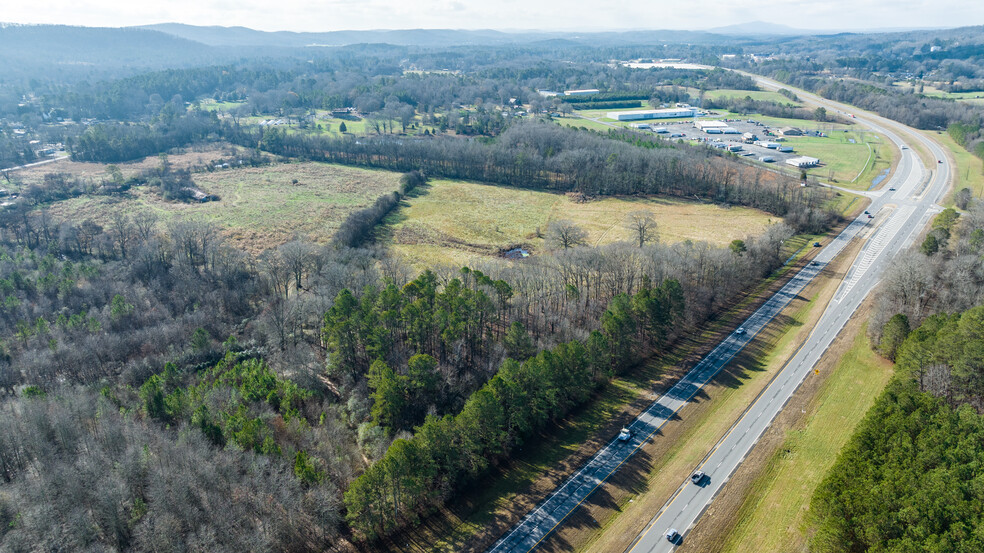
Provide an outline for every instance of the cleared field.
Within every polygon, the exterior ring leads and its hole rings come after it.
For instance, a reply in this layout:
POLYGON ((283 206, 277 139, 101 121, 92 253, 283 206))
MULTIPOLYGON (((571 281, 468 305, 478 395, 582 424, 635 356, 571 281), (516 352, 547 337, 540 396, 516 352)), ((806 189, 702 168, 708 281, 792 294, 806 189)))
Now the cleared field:
POLYGON ((796 551, 805 549, 807 514, 812 494, 859 422, 892 375, 894 365, 872 352, 864 328, 858 333, 850 350, 846 352, 822 387, 818 396, 811 404, 800 426, 789 431, 784 442, 758 478, 752 494, 747 498, 738 515, 739 521, 722 550, 726 552, 753 551, 796 551))
POLYGON ((579 128, 583 127, 587 129, 605 132, 614 127, 609 124, 582 118, 574 117, 562 117, 560 118, 555 118, 552 120, 561 125, 570 127, 579 128))
POLYGON ((200 188, 209 193, 219 195, 222 200, 203 204, 170 202, 162 200, 155 192, 142 187, 132 190, 130 197, 89 196, 66 200, 48 207, 56 217, 79 221, 87 218, 105 224, 112 213, 119 210, 134 213, 147 209, 156 211, 164 221, 180 218, 210 221, 222 227, 225 233, 237 246, 254 253, 290 240, 296 234, 321 242, 326 242, 349 213, 372 204, 379 195, 398 189, 400 173, 361 169, 315 162, 304 162, 194 174, 194 179, 200 188))
MULTIPOLYGON (((12 184, 25 186, 42 183, 44 175, 51 173, 66 173, 75 178, 87 179, 97 183, 106 178, 108 164, 96 163, 74 162, 67 159, 62 161, 18 170, 10 173, 12 184)), ((189 148, 183 151, 168 154, 168 160, 174 170, 185 169, 197 166, 202 166, 209 162, 234 156, 241 148, 226 144, 209 144, 204 146, 189 148)), ((160 161, 159 156, 149 156, 140 160, 115 164, 126 178, 142 171, 159 167, 160 161)))
MULTIPOLYGON (((984 161, 972 154, 962 147, 946 132, 938 133, 933 133, 929 131, 923 131, 927 135, 932 134, 932 138, 938 141, 949 150, 955 161, 954 173, 957 178, 954 187, 955 191, 965 188, 970 188, 975 198, 984 197, 984 161)), ((948 205, 952 205, 952 199, 948 196, 945 200, 948 205)))
POLYGON ((871 132, 834 132, 825 137, 787 137, 786 144, 794 147, 799 154, 821 159, 823 167, 809 171, 825 178, 832 178, 837 182, 849 186, 853 184, 862 189, 867 189, 871 184, 871 180, 882 170, 889 167, 891 155, 888 151, 881 151, 888 148, 879 136, 871 132))
POLYGON ((506 249, 521 247, 535 252, 547 249, 544 239, 537 236, 537 228, 545 235, 549 222, 564 219, 574 221, 587 232, 589 245, 604 244, 631 239, 631 232, 623 226, 628 213, 639 210, 650 211, 658 223, 662 242, 705 241, 720 245, 729 243, 734 239, 760 234, 775 217, 754 209, 738 207, 727 208, 715 205, 664 198, 611 197, 580 203, 565 195, 561 194, 457 181, 437 180, 411 198, 387 220, 387 226, 381 232, 382 239, 415 264, 440 262, 459 263, 463 260, 498 254, 506 249))
MULTIPOLYGON (((931 85, 924 85, 922 94, 929 97, 934 97, 979 103, 984 102, 984 91, 958 92, 946 92, 931 85)), ((904 89, 910 89, 915 88, 912 83, 906 82, 894 82, 893 86, 904 89)))
POLYGON ((800 104, 776 92, 770 91, 754 91, 726 89, 720 89, 718 90, 709 90, 705 92, 705 97, 710 99, 731 98, 736 98, 743 99, 750 96, 753 100, 758 100, 774 102, 782 104, 794 104, 798 105, 800 104))

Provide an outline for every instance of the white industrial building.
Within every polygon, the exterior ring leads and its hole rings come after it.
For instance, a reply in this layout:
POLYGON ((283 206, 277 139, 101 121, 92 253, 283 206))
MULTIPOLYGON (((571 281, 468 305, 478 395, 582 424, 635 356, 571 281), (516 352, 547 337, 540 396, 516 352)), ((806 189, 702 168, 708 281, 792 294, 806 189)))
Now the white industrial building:
POLYGON ((735 128, 731 127, 724 127, 720 129, 723 134, 740 134, 740 131, 735 128))
POLYGON ((597 94, 601 91, 598 89, 581 89, 577 90, 565 90, 564 94, 569 96, 588 95, 597 94))
POLYGON ((641 130, 647 130, 651 129, 651 125, 647 123, 631 123, 630 127, 641 130))
POLYGON ((619 121, 642 120, 687 117, 692 117, 695 113, 694 109, 672 108, 667 109, 626 111, 616 112, 608 112, 606 117, 619 121))
POLYGON ((705 131, 712 128, 719 129, 727 128, 728 126, 725 122, 717 120, 707 120, 705 121, 696 121, 694 125, 697 128, 705 131))
POLYGON ((798 168, 802 168, 815 167, 819 165, 820 161, 819 159, 806 156, 799 156, 801 157, 796 157, 785 160, 785 164, 786 163, 793 166, 798 168))

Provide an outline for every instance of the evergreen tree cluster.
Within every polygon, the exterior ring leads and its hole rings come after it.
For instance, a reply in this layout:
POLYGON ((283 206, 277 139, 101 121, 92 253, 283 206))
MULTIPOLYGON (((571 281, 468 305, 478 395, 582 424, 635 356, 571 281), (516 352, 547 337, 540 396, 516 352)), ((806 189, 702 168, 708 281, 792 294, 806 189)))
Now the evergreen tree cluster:
MULTIPOLYGON (((508 459, 511 453, 552 421, 559 419, 584 402, 614 374, 631 369, 643 353, 661 341, 684 316, 684 301, 679 282, 668 280, 655 287, 646 282, 634 296, 616 295, 601 318, 601 329, 591 332, 585 341, 574 340, 543 351, 523 362, 508 358, 486 384, 471 395, 457 415, 427 416, 411 438, 395 440, 384 456, 353 482, 344 496, 349 524, 363 538, 373 539, 419 521, 419 517, 453 496, 457 490, 475 482, 491 467, 508 459)), ((421 379, 415 376, 400 377, 378 360, 370 370, 370 384, 375 390, 373 412, 382 416, 375 422, 393 421, 412 400, 403 390, 421 379)), ((413 369, 413 358, 410 373, 431 375, 432 360, 424 360, 427 370, 413 369)))
POLYGON ((935 551, 942 552, 968 552, 984 550, 984 449, 984 419, 968 406, 953 408, 941 399, 919 391, 917 384, 906 378, 895 378, 874 404, 815 493, 811 503, 815 532, 811 539, 811 550, 819 553, 876 551, 881 552, 935 551))

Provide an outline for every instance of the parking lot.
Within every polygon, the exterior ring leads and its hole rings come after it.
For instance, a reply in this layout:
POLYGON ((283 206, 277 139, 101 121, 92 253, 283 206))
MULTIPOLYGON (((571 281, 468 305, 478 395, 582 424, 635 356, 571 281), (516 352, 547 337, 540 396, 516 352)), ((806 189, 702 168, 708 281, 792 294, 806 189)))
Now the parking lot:
MULTIPOLYGON (((791 142, 782 136, 778 128, 770 127, 755 120, 754 116, 747 119, 731 119, 708 117, 699 118, 697 122, 718 121, 725 123, 728 129, 732 129, 735 133, 710 133, 695 127, 693 121, 660 122, 658 120, 650 123, 653 132, 657 132, 662 136, 674 139, 685 139, 697 143, 706 143, 714 147, 731 150, 737 155, 771 163, 784 164, 787 159, 803 156, 795 148, 795 139, 791 142), (749 144, 745 137, 745 133, 751 133, 755 138, 749 144), (790 147, 793 151, 779 151, 790 147), (764 146, 767 142, 771 147, 764 146), (666 132, 659 131, 664 128, 666 132)), ((817 131, 801 129, 804 136, 820 136, 817 131)), ((819 165, 823 167, 823 159, 819 165)))

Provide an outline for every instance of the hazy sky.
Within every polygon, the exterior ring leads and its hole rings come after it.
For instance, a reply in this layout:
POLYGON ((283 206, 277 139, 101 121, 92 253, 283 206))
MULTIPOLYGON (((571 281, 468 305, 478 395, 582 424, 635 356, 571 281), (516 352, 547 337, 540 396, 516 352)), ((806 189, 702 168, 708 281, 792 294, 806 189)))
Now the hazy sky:
POLYGON ((264 30, 323 31, 353 29, 395 29, 418 28, 586 30, 656 29, 703 29, 758 20, 811 29, 865 29, 889 27, 949 27, 984 24, 984 2, 977 0, 612 0, 605 2, 594 0, 190 0, 0 0, 0 21, 19 23, 54 23, 90 26, 124 26, 168 22, 177 22, 201 25, 244 26, 264 30))

